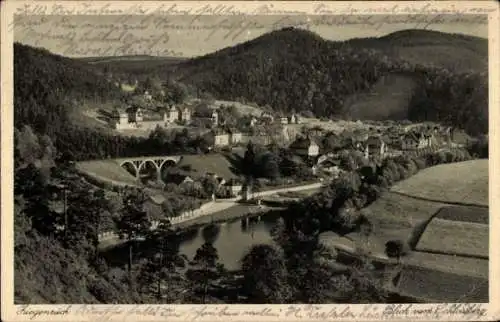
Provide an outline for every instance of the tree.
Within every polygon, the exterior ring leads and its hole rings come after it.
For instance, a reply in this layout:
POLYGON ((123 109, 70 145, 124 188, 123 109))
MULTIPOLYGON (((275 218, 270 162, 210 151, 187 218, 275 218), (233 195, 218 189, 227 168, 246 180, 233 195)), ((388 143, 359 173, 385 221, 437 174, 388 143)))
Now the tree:
POLYGON ((218 263, 219 256, 216 248, 209 242, 205 242, 197 251, 191 264, 192 268, 187 273, 188 277, 196 286, 201 287, 202 299, 202 303, 206 303, 208 292, 209 283, 219 278, 222 274, 224 269, 222 265, 218 263))
POLYGON ((183 103, 186 98, 188 93, 187 94, 187 89, 185 85, 174 81, 168 80, 166 84, 163 86, 163 90, 165 93, 165 97, 164 99, 167 104, 172 105, 183 103))
POLYGON ((262 244, 251 247, 253 248, 242 258, 242 269, 244 276, 243 288, 248 295, 252 303, 266 304, 273 303, 277 304, 286 302, 290 295, 290 288, 287 283, 287 271, 283 254, 279 249, 267 244, 262 244))
POLYGON ((147 237, 147 242, 151 244, 153 249, 152 256, 148 258, 141 268, 140 280, 144 286, 148 287, 152 285, 155 289, 155 297, 160 301, 165 294, 169 300, 174 298, 176 294, 174 290, 167 289, 167 294, 162 293, 165 284, 171 285, 169 281, 180 277, 175 273, 181 259, 178 252, 178 244, 172 237, 174 232, 169 219, 161 219, 157 226, 147 237))
POLYGON ((283 217, 279 217, 271 231, 271 236, 272 234, 273 239, 278 245, 283 246, 287 243, 288 239, 287 231, 286 226, 285 219, 284 221, 283 217))
POLYGON ((17 133, 15 151, 19 158, 21 165, 27 165, 33 163, 37 160, 42 157, 43 152, 41 147, 37 135, 33 131, 31 127, 27 125, 25 125, 20 132, 15 132, 17 133))
POLYGON ((55 233, 56 229, 57 218, 54 213, 50 210, 48 202, 49 198, 47 186, 48 180, 34 164, 30 163, 28 166, 15 172, 14 189, 15 195, 23 195, 25 200, 24 205, 24 211, 29 218, 31 218, 33 228, 44 234, 50 235, 55 233))
MULTIPOLYGON (((65 229, 65 239, 67 244, 81 244, 85 240, 92 248, 93 256, 98 256, 99 234, 101 228, 107 221, 111 221, 110 216, 111 204, 106 198, 103 190, 99 189, 94 191, 90 191, 82 189, 76 189, 72 187, 64 187, 64 189, 70 193, 68 197, 67 221, 68 225, 65 229)), ((101 230, 106 230, 106 226, 101 230)), ((87 247, 85 243, 83 247, 87 247)))
POLYGON ((261 158, 260 163, 261 164, 256 167, 261 170, 260 171, 261 176, 271 179, 275 179, 279 178, 280 174, 279 161, 277 156, 271 152, 269 152, 264 154, 261 158))
POLYGON ((243 158, 241 167, 242 169, 242 173, 248 176, 254 176, 255 158, 256 157, 255 148, 252 142, 253 141, 249 141, 247 145, 245 153, 243 158))
POLYGON ((209 196, 211 196, 215 194, 217 192, 219 184, 216 178, 215 178, 211 176, 206 176, 203 180, 203 185, 205 193, 209 196))
POLYGON ((402 256, 406 255, 408 251, 407 246, 403 241, 399 240, 391 240, 385 243, 385 251, 387 256, 390 257, 397 258, 398 262, 402 256))
POLYGON ((244 177, 246 182, 247 190, 252 190, 256 176, 255 165, 255 161, 256 155, 254 150, 254 146, 252 142, 253 141, 249 141, 243 158, 241 164, 241 172, 244 177))
POLYGON ((143 207, 145 200, 145 195, 142 193, 132 193, 124 197, 122 215, 117 223, 117 227, 120 238, 126 238, 129 248, 129 255, 128 268, 130 273, 132 267, 133 247, 133 243, 137 238, 145 236, 149 231, 151 227, 151 222, 150 222, 146 212, 143 207))

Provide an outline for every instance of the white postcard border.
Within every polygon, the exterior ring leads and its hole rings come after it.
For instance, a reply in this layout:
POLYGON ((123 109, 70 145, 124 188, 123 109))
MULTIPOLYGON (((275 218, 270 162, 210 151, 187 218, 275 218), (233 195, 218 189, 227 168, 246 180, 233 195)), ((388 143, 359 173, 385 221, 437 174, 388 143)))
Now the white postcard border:
MULTIPOLYGON (((483 316, 458 314, 453 314, 453 310, 460 310, 460 304, 414 304, 409 311, 415 314, 382 315, 387 305, 214 305, 41 305, 13 306, 13 222, 12 218, 13 200, 13 116, 12 109, 13 95, 12 91, 13 33, 9 25, 13 22, 13 13, 50 14, 55 2, 41 2, 5 1, 2 5, 1 105, 1 147, 2 151, 1 164, 2 185, 1 190, 2 273, 1 277, 2 287, 1 299, 2 305, 2 320, 63 321, 119 320, 156 321, 164 320, 201 321, 253 321, 345 320, 367 321, 372 320, 467 320, 482 321, 500 318, 499 306, 493 303, 500 303, 500 248, 494 246, 500 244, 499 234, 490 233, 490 303, 482 305, 468 304, 470 310, 486 309, 487 314, 483 316), (46 11, 37 11, 27 4, 47 5, 46 11), (372 312, 371 316, 362 314, 363 310, 372 312), (294 314, 293 309, 301 313, 294 314), (380 318, 372 314, 379 313, 380 318), (64 314, 65 309, 70 313, 64 314)), ((297 11, 315 15, 314 10, 321 4, 333 14, 473 14, 489 13, 489 99, 490 153, 490 188, 489 193, 491 214, 500 208, 500 159, 500 135, 497 126, 500 119, 499 100, 499 17, 498 4, 493 1, 392 2, 277 2, 213 1, 197 2, 185 1, 181 2, 161 2, 165 6, 175 4, 178 12, 190 9, 196 14, 212 14, 203 7, 232 6, 225 14, 255 14, 263 4, 272 4, 275 11, 297 11)), ((121 14, 127 9, 130 14, 149 14, 159 7, 160 2, 110 1, 102 2, 65 1, 56 3, 61 5, 58 14, 64 9, 67 14, 121 14)), ((490 215, 490 232, 500 227, 500 218, 490 215)))

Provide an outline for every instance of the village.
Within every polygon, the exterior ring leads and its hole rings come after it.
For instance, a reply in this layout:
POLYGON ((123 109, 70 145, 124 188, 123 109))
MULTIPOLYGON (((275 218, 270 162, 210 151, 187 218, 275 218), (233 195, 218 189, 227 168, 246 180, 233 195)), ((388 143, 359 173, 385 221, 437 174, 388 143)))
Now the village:
MULTIPOLYGON (((229 169, 234 168, 227 156, 229 152, 243 157, 245 149, 249 143, 260 148, 263 157, 262 168, 277 167, 280 175, 263 174, 263 178, 259 178, 259 186, 293 185, 321 181, 328 182, 335 179, 344 171, 349 171, 370 164, 378 164, 386 158, 402 155, 414 156, 435 151, 446 147, 451 148, 465 145, 463 134, 444 126, 432 123, 389 122, 350 122, 333 130, 328 126, 336 123, 331 120, 320 123, 312 123, 311 119, 295 113, 285 113, 257 110, 247 114, 235 112, 234 106, 208 104, 198 101, 184 102, 180 104, 158 104, 149 92, 145 91, 142 95, 142 106, 133 104, 123 109, 115 108, 108 118, 109 127, 119 132, 139 129, 152 131, 159 128, 167 130, 183 128, 202 136, 210 143, 207 149, 198 155, 185 155, 180 162, 157 178, 154 170, 151 175, 142 175, 144 183, 148 180, 150 186, 171 191, 183 187, 195 194, 192 190, 200 190, 204 179, 208 176, 214 179, 218 184, 214 196, 225 198, 241 197, 244 192, 242 178, 229 169), (272 163, 281 158, 281 163, 269 165, 265 163, 272 163)), ((141 171, 124 164, 124 168, 134 175, 141 171)), ((247 191, 244 200, 256 197, 247 191)))

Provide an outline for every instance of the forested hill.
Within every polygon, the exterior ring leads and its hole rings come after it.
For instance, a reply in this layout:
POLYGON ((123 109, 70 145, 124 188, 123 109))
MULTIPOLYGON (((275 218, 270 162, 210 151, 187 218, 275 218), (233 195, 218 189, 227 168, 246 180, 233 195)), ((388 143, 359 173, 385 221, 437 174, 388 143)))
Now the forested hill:
POLYGON ((120 98, 120 90, 117 86, 89 68, 87 63, 53 54, 46 50, 15 43, 14 48, 14 106, 16 127, 22 124, 32 124, 38 131, 45 132, 51 129, 44 128, 48 125, 57 126, 54 122, 58 121, 65 122, 64 120, 57 120, 65 115, 68 109, 84 101, 89 100, 99 102, 120 98))
POLYGON ((118 137, 96 128, 82 124, 80 115, 84 104, 90 104, 96 106, 104 102, 113 102, 122 96, 120 89, 101 75, 90 68, 88 64, 84 62, 52 54, 46 50, 14 43, 14 125, 19 131, 25 125, 30 126, 39 135, 48 135, 59 153, 66 154, 69 159, 78 160, 100 158, 121 153, 125 150, 141 152, 135 145, 141 143, 118 137))
POLYGON ((474 71, 478 72, 483 71, 487 71, 488 65, 488 44, 486 39, 462 34, 452 34, 435 31, 413 29, 398 31, 379 38, 354 38, 343 43, 350 46, 365 48, 371 48, 380 50, 387 54, 398 58, 413 64, 419 64, 446 68, 458 72, 474 71))
MULTIPOLYGON (((479 38, 420 30, 401 31, 381 38, 358 39, 342 42, 327 41, 312 32, 291 28, 287 28, 266 34, 253 40, 198 58, 157 69, 176 75, 181 81, 207 91, 222 99, 245 100, 264 105, 270 105, 274 110, 295 111, 312 110, 316 116, 330 116, 351 117, 348 101, 358 94, 366 93, 385 75, 402 74, 413 79, 415 85, 406 104, 399 106, 398 118, 441 121, 465 129, 471 133, 487 132, 487 40, 479 38)), ((382 98, 379 118, 395 118, 384 110, 382 98)), ((372 105, 366 104, 371 119, 378 118, 372 105)), ((356 118, 363 118, 363 110, 356 110, 356 118)))

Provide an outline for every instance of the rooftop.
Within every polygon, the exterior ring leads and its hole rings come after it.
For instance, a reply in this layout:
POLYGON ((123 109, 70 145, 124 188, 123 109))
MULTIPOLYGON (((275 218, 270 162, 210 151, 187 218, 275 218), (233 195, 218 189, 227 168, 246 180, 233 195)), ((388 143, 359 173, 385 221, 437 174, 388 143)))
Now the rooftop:
POLYGON ((302 149, 307 148, 312 144, 314 144, 318 145, 319 144, 309 137, 300 137, 296 139, 290 146, 291 149, 302 149))

